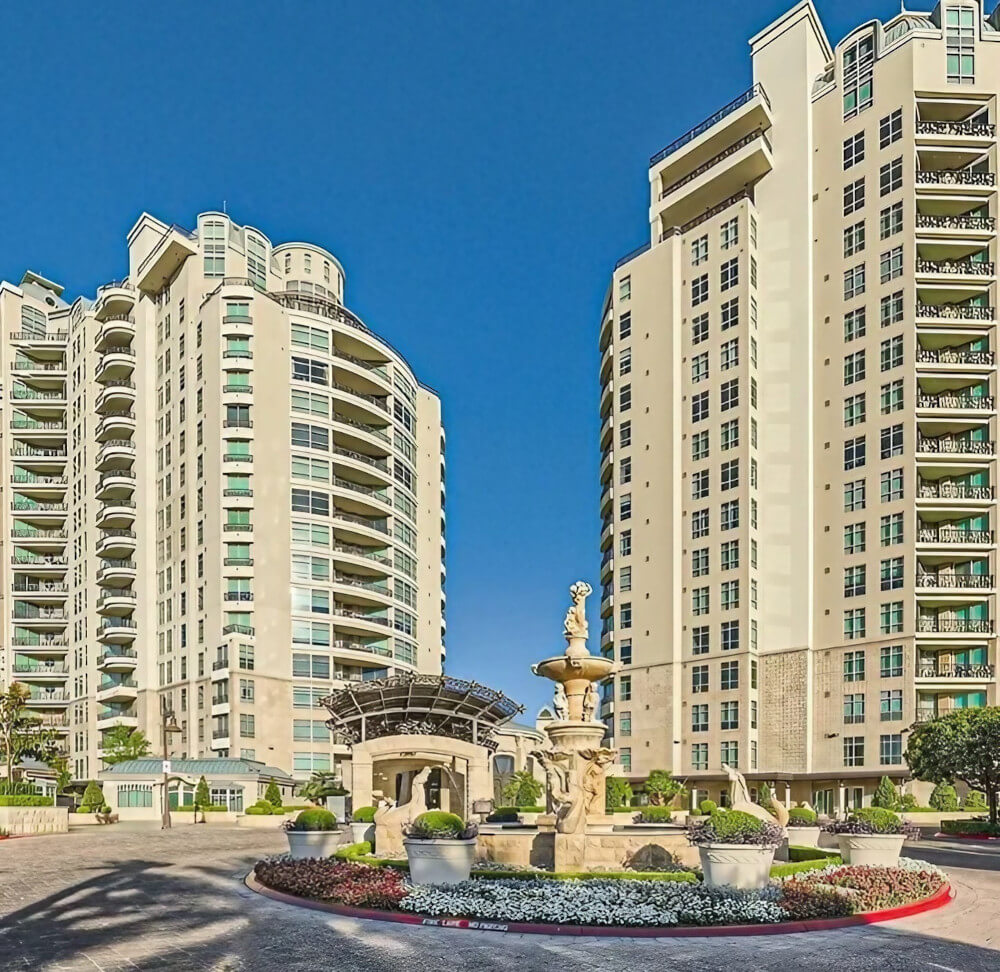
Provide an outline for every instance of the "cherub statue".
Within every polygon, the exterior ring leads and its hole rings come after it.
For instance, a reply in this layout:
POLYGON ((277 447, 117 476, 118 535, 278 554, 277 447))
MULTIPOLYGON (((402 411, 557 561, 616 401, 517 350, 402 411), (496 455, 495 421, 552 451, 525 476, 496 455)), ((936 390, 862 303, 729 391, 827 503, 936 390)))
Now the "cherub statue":
POLYGON ((565 721, 568 716, 568 701, 564 684, 556 682, 552 706, 554 715, 556 721, 565 721))
POLYGON ((581 638, 586 639, 588 635, 588 627, 585 614, 585 605, 586 599, 592 592, 592 588, 587 582, 579 581, 571 586, 569 590, 573 604, 568 610, 564 622, 564 635, 568 638, 581 638))
POLYGON ((584 697, 582 709, 582 717, 584 721, 593 721, 596 713, 599 701, 599 695, 595 683, 591 682, 587 688, 584 697))
POLYGON ((538 750, 531 753, 543 768, 546 775, 547 812, 551 814, 558 814, 570 801, 568 774, 567 769, 558 764, 567 760, 567 754, 542 750, 538 750))
POLYGON ((603 805, 598 802, 601 795, 601 782, 604 778, 606 766, 615 760, 616 750, 605 748, 580 750, 580 754, 587 762, 583 775, 581 783, 584 795, 585 812, 589 814, 603 811, 603 805))

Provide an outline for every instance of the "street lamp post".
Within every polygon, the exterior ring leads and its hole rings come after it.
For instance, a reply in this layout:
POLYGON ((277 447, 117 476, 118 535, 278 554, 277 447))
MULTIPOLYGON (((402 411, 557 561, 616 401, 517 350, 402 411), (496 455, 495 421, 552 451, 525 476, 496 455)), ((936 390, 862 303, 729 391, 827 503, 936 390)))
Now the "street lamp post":
POLYGON ((161 829, 171 829, 171 821, 168 786, 169 782, 169 755, 168 742, 170 733, 178 733, 182 731, 176 720, 173 710, 168 707, 166 697, 161 695, 160 700, 163 781, 162 785, 162 816, 161 829))

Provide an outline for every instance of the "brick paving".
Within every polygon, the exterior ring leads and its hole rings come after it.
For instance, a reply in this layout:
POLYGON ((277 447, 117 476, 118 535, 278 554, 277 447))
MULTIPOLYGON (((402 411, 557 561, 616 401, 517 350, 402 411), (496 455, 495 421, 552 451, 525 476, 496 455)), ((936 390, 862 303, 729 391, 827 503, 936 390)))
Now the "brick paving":
POLYGON ((940 864, 950 871, 959 896, 947 909, 896 922, 835 932, 766 937, 656 940, 550 938, 399 926, 329 916, 265 899, 242 886, 242 878, 259 856, 285 849, 281 832, 189 825, 166 832, 125 824, 63 835, 0 842, 0 971, 9 972, 176 970, 180 972, 319 972, 390 972, 412 967, 436 972, 514 969, 550 972, 634 972, 638 968, 726 972, 741 966, 769 972, 811 970, 902 972, 995 972, 1000 966, 1000 848, 971 846, 964 842, 922 844, 908 853, 940 864))

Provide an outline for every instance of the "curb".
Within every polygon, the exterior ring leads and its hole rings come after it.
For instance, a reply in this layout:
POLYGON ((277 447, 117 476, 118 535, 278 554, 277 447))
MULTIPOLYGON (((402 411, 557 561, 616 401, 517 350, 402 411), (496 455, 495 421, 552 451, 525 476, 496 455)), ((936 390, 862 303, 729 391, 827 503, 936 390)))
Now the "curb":
POLYGON ((345 917, 359 918, 406 925, 466 930, 577 937, 616 937, 639 938, 710 937, 775 935, 827 930, 878 923, 908 917, 943 907, 955 897, 955 891, 947 884, 932 895, 919 901, 877 912, 871 912, 840 918, 800 920, 768 925, 764 924, 703 927, 657 927, 585 926, 535 923, 485 921, 470 919, 426 918, 413 914, 355 907, 307 899, 274 890, 262 884, 251 870, 244 880, 245 885, 254 892, 283 903, 345 917))
POLYGON ((987 835, 961 834, 949 834, 942 832, 938 832, 933 835, 935 838, 967 840, 979 841, 983 842, 988 841, 1000 841, 1000 837, 987 835))

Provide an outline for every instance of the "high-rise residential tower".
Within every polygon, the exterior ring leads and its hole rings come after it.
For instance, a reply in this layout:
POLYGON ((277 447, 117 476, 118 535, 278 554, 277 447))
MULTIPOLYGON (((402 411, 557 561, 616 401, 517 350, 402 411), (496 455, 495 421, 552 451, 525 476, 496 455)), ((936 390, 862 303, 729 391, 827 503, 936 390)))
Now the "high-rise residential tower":
POLYGON ((600 323, 602 649, 622 662, 621 674, 606 685, 602 712, 627 774, 640 780, 654 767, 670 768, 703 795, 725 789, 724 763, 824 811, 868 801, 880 775, 904 780, 907 727, 955 708, 997 703, 995 610, 997 113, 1000 90, 1000 14, 964 0, 861 25, 832 47, 811 2, 805 0, 751 39, 752 86, 650 159, 650 241, 616 265, 600 323))
POLYGON ((116 725, 139 727, 158 740, 161 699, 165 699, 184 731, 171 742, 175 756, 240 756, 277 765, 298 775, 333 768, 344 749, 332 743, 319 702, 338 682, 400 672, 440 673, 444 651, 444 439, 439 398, 419 382, 403 356, 346 308, 344 269, 328 250, 304 242, 273 245, 263 232, 236 224, 225 213, 203 213, 190 231, 143 214, 128 236, 128 277, 98 288, 96 299, 66 299, 60 286, 30 271, 18 285, 0 283, 0 370, 2 374, 2 582, 5 622, 0 632, 0 681, 19 680, 31 690, 30 707, 64 733, 73 776, 87 779, 101 770, 102 737, 116 725))

